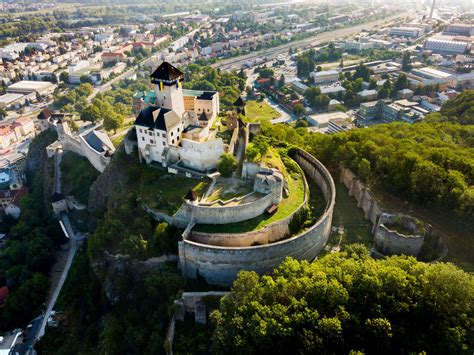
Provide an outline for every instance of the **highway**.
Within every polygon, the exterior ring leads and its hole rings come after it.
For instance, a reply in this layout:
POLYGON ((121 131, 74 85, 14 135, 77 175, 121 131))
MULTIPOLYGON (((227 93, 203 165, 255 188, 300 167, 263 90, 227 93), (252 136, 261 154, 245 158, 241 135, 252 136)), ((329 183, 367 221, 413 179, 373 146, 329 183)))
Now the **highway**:
POLYGON ((235 69, 239 69, 244 66, 245 63, 266 57, 268 61, 276 58, 282 54, 287 54, 290 48, 297 49, 304 49, 307 47, 314 47, 328 42, 337 38, 344 37, 360 33, 363 30, 371 30, 383 24, 405 17, 410 17, 406 13, 391 16, 384 19, 374 21, 350 27, 339 29, 332 31, 321 33, 309 38, 292 42, 273 48, 265 49, 241 56, 220 61, 212 65, 214 67, 226 71, 235 69))

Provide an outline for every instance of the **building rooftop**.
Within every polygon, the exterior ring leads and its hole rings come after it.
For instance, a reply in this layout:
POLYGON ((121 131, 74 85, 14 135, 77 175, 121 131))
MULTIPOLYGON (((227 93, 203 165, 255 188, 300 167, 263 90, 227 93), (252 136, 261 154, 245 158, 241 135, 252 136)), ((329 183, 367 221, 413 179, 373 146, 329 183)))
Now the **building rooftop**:
POLYGON ((212 100, 214 96, 215 94, 216 96, 216 92, 210 91, 203 91, 198 97, 197 95, 197 99, 204 100, 212 100))
POLYGON ((377 91, 373 89, 370 90, 366 89, 367 90, 363 90, 357 93, 357 95, 362 96, 370 96, 377 95, 377 91))
POLYGON ((99 131, 93 130, 84 135, 83 137, 90 146, 95 150, 100 153, 106 152, 107 151, 114 150, 114 148, 113 144, 107 134, 104 133, 99 131))
POLYGON ((339 75, 339 72, 336 70, 326 70, 328 71, 324 71, 314 72, 314 77, 317 77, 329 75, 339 75))
POLYGON ((50 82, 44 81, 33 81, 23 80, 9 86, 8 87, 9 90, 28 90, 35 91, 37 90, 46 88, 53 85, 55 85, 50 82))
MULTIPOLYGON (((170 127, 174 126, 177 122, 166 122, 165 117, 166 114, 174 111, 156 106, 150 106, 141 110, 135 122, 135 125, 142 126, 152 129, 162 130, 163 131, 167 131, 170 127)), ((175 116, 179 119, 179 118, 175 113, 175 116)))
POLYGON ((54 112, 48 108, 44 108, 38 115, 37 118, 40 120, 49 119, 52 115, 54 112))
POLYGON ((156 80, 171 81, 184 77, 184 73, 169 63, 168 62, 164 62, 149 76, 156 80))
POLYGON ((4 95, 1 95, 0 98, 0 103, 9 104, 9 103, 18 99, 19 99, 25 95, 12 93, 8 93, 4 95))
POLYGON ((233 104, 233 106, 240 107, 244 107, 245 105, 245 103, 243 99, 241 99, 243 98, 239 96, 239 97, 233 104))

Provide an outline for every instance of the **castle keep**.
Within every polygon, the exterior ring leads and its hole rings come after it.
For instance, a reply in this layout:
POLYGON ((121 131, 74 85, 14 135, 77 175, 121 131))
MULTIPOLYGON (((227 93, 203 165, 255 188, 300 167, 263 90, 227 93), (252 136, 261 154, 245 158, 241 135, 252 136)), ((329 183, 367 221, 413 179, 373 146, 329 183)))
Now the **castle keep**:
POLYGON ((155 86, 154 95, 146 94, 149 99, 146 105, 143 100, 143 105, 137 105, 141 109, 135 122, 135 127, 138 145, 139 157, 148 163, 156 162, 165 167, 175 164, 185 167, 205 172, 215 168, 218 163, 219 158, 224 152, 224 144, 221 138, 216 138, 215 133, 212 129, 219 112, 219 92, 199 92, 184 96, 182 86, 184 75, 179 69, 164 61, 151 75, 152 82, 155 86))

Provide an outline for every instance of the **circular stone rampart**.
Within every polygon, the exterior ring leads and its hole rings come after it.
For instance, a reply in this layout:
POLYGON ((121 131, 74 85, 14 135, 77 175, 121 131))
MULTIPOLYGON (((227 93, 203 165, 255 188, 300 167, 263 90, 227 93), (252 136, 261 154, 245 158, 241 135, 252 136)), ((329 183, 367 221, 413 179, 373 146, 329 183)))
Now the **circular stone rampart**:
POLYGON ((333 179, 326 167, 314 157, 301 149, 297 149, 293 158, 303 170, 318 186, 322 190, 326 203, 324 212, 314 225, 297 235, 287 239, 264 245, 240 247, 230 247, 209 245, 189 240, 179 241, 179 250, 180 268, 186 277, 195 278, 199 275, 205 279, 208 283, 225 286, 230 286, 240 270, 251 270, 261 274, 269 273, 281 263, 288 255, 298 260, 314 260, 325 246, 330 233, 335 202, 335 187, 333 179))

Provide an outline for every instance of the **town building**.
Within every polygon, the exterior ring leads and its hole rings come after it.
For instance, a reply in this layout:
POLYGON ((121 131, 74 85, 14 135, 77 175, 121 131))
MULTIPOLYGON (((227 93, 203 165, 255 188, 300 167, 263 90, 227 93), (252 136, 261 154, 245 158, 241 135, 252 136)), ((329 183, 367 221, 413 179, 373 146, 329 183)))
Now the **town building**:
POLYGON ((395 36, 413 38, 418 38, 422 34, 422 30, 420 28, 412 27, 392 27, 391 29, 390 27, 389 35, 391 36, 395 36))
POLYGON ((19 108, 25 104, 25 95, 19 94, 9 93, 0 96, 0 109, 6 109, 19 108))
POLYGON ((52 82, 40 81, 31 81, 23 80, 18 82, 7 87, 7 93, 27 94, 34 93, 41 96, 49 96, 53 94, 55 89, 56 89, 57 85, 50 83, 52 82))
POLYGON ((470 47, 470 43, 468 42, 452 40, 436 38, 428 38, 424 44, 424 49, 431 51, 435 53, 446 54, 462 54, 468 51, 470 47))
POLYGON ((332 86, 320 86, 321 94, 327 95, 332 98, 339 98, 340 96, 345 94, 347 90, 341 85, 336 85, 332 86))
POLYGON ((373 89, 366 89, 359 92, 357 92, 356 96, 358 100, 363 101, 372 101, 376 99, 377 99, 378 94, 377 90, 373 89))
POLYGON ((468 37, 474 35, 474 25, 468 24, 458 23, 454 23, 452 24, 448 24, 445 29, 444 28, 443 34, 448 35, 460 36, 464 36, 468 37))
POLYGON ((336 126, 343 126, 343 121, 349 124, 350 122, 349 116, 344 112, 337 111, 335 112, 309 115, 307 118, 308 122, 311 126, 316 127, 320 132, 324 132, 329 131, 330 122, 333 121, 335 122, 331 125, 334 133, 337 129, 336 126))
POLYGON ((311 72, 309 77, 313 80, 314 84, 324 84, 331 83, 335 82, 339 80, 339 72, 336 70, 326 70, 328 71, 311 72))
POLYGON ((196 92, 192 95, 184 95, 182 85, 184 74, 168 62, 164 62, 151 74, 152 82, 155 86, 156 101, 154 105, 143 108, 138 115, 135 124, 138 145, 139 157, 149 163, 156 162, 165 166, 178 165, 202 171, 206 171, 216 168, 220 157, 224 152, 224 144, 221 138, 216 138, 210 130, 217 117, 219 110, 219 97, 218 92, 196 92))

